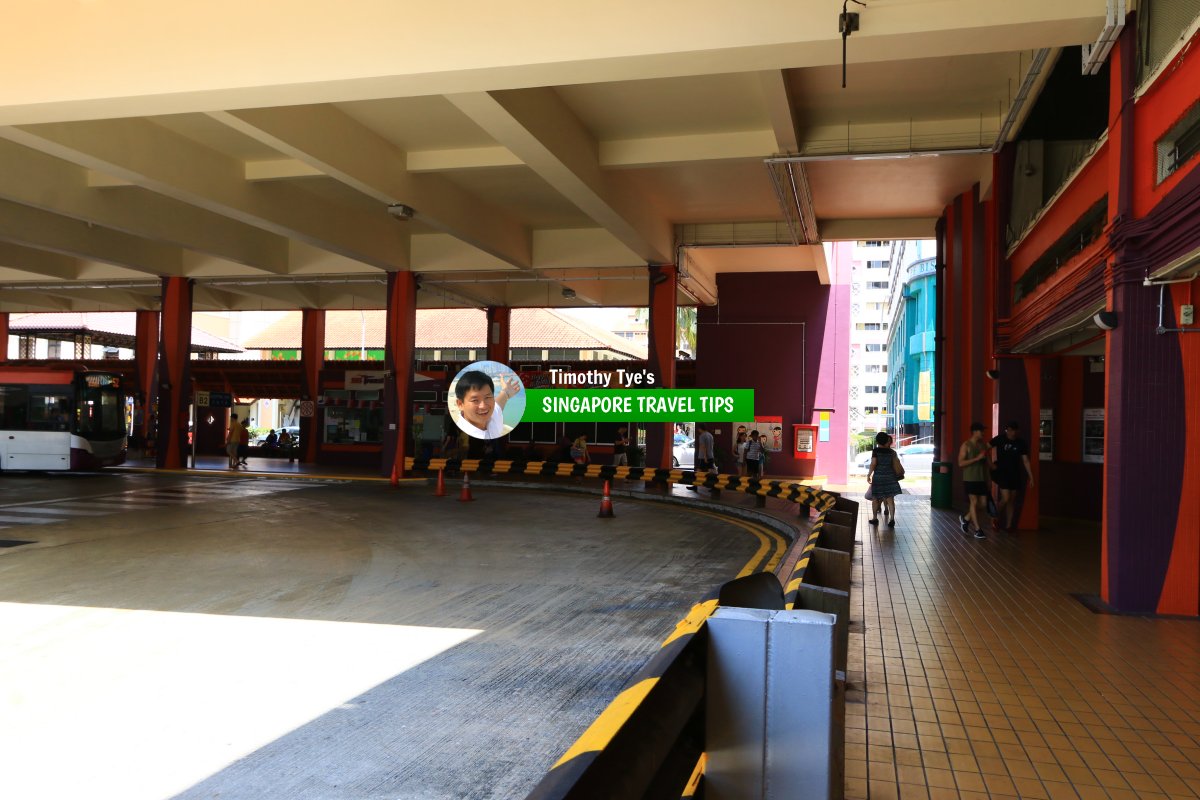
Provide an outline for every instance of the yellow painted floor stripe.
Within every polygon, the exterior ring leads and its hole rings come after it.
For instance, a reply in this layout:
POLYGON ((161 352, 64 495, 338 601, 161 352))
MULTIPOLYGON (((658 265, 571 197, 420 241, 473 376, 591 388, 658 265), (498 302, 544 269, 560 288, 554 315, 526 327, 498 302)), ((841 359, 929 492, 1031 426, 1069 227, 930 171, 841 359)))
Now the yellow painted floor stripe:
POLYGON ((585 753, 601 751, 611 740, 615 734, 628 719, 659 681, 659 677, 649 677, 621 692, 555 764, 554 769, 585 753))
POLYGON ((683 791, 682 798, 687 798, 695 796, 705 772, 706 767, 707 753, 701 753, 700 757, 683 791))

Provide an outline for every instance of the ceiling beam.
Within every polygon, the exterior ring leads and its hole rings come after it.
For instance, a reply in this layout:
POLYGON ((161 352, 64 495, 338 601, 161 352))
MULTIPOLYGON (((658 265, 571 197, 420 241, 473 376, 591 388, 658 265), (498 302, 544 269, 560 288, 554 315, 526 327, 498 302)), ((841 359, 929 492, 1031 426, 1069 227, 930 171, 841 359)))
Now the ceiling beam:
POLYGON ((159 276, 181 275, 183 255, 181 248, 151 241, 22 205, 0 200, 0 240, 77 258, 99 261, 159 276))
POLYGON ((287 240, 257 228, 167 197, 130 187, 95 189, 86 169, 8 141, 0 140, 0 198, 144 238, 172 244, 273 273, 286 273, 288 264, 287 240))
POLYGON ((799 126, 796 105, 791 95, 785 73, 781 70, 767 70, 759 73, 764 98, 771 123, 776 152, 783 154, 793 154, 799 152, 800 145, 799 126))
MULTIPOLYGON (((0 311, 49 311, 60 312, 73 310, 71 303, 60 297, 53 297, 39 290, 22 290, 18 286, 8 285, 0 295, 0 311)), ((22 335, 20 331, 11 331, 11 335, 22 335)))
MULTIPOLYGON (((9 4, 6 29, 18 32, 0 52, 0 74, 23 76, 0 86, 0 124, 121 117, 395 97, 466 93, 517 88, 743 72, 837 64, 842 59, 835 4, 771 0, 732 6, 721 0, 693 0, 689 3, 625 0, 573 5, 570 24, 563 24, 561 0, 527 0, 518 6, 480 2, 409 4, 363 0, 349 13, 332 14, 321 0, 294 0, 281 15, 278 4, 217 0, 202 4, 109 0, 103 3, 9 4), (121 42, 121 58, 113 58, 112 42, 121 42)), ((850 41, 851 61, 888 61, 988 51, 1014 51, 1094 42, 1104 25, 1105 0, 926 0, 877 3, 860 10, 863 25, 850 41)))
POLYGON ((604 168, 646 167, 718 160, 761 159, 774 155, 777 151, 774 131, 760 130, 706 133, 603 141, 599 142, 599 165, 604 168))
POLYGON ((672 258, 672 230, 664 216, 649 207, 644 196, 622 191, 602 172, 597 141, 552 88, 449 95, 449 100, 502 145, 506 147, 556 190, 646 262, 669 263, 672 258))
POLYGON ((407 168, 411 173, 437 171, 442 172, 472 169, 523 166, 523 162, 507 148, 502 146, 489 146, 485 147, 434 149, 418 151, 408 151, 407 156, 407 168))
POLYGON ((870 219, 827 219, 819 220, 822 241, 853 241, 875 239, 915 239, 934 238, 935 232, 936 218, 875 218, 870 219))
POLYGON ((80 275, 80 261, 76 257, 32 248, 0 240, 0 266, 42 276, 65 280, 74 280, 80 275))
POLYGON ((202 146, 145 119, 123 119, 22 127, 0 127, 0 137, 61 159, 120 178, 149 190, 281 236, 298 239, 381 269, 406 270, 408 249, 405 232, 381 209, 378 217, 279 182, 246 183, 243 162, 202 146))
POLYGON ((414 208, 416 219, 436 230, 453 235, 484 252, 521 269, 531 267, 530 231, 511 212, 481 200, 441 175, 413 174, 406 169, 407 153, 332 105, 308 105, 235 111, 210 112, 208 116, 379 201, 381 215, 388 205, 400 203, 414 208))

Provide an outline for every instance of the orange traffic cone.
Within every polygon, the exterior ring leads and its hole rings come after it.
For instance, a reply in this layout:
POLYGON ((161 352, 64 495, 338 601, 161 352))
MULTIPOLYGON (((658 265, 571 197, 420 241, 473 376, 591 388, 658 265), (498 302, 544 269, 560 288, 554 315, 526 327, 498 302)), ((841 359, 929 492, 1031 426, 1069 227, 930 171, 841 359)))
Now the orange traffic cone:
POLYGON ((399 479, 398 468, 394 463, 390 478, 390 482, 393 487, 399 487, 399 479))
POLYGON ((614 518, 615 516, 610 493, 610 482, 606 480, 604 484, 604 489, 599 511, 598 518, 614 518))
POLYGON ((442 497, 446 496, 446 491, 444 477, 444 470, 439 468, 435 492, 435 497, 442 497))
POLYGON ((462 486, 459 500, 462 502, 474 501, 471 493, 468 473, 464 473, 462 486))

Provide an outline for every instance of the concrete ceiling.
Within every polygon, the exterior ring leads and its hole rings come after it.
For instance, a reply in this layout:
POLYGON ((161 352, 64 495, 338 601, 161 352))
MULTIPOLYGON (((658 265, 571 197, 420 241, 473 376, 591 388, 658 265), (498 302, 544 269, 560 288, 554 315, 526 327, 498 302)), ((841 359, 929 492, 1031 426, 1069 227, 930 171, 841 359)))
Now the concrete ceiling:
POLYGON ((772 0, 739 6, 707 0, 589 4, 531 0, 516 7, 478 1, 417 6, 362 0, 333 12, 317 1, 186 4, 53 0, 10 7, 7 28, 22 31, 0 50, 0 70, 22 79, 0 83, 0 311, 124 310, 155 307, 160 276, 195 277, 197 309, 380 308, 386 271, 421 272, 421 305, 641 305, 646 301, 645 264, 674 262, 694 226, 730 226, 737 251, 694 251, 679 301, 713 303, 721 271, 826 270, 820 248, 788 236, 761 237, 761 231, 787 230, 765 159, 785 153, 837 159, 796 165, 811 189, 815 228, 823 239, 927 237, 940 210, 955 194, 990 182, 990 155, 948 155, 877 161, 850 160, 865 153, 991 147, 1036 51, 1095 41, 1105 14, 1105 0, 878 0, 859 10, 862 28, 849 39, 849 87, 841 90, 840 3, 772 0), (386 213, 390 202, 410 205, 417 217, 403 224, 386 213), (736 237, 750 223, 763 223, 749 239, 736 237))

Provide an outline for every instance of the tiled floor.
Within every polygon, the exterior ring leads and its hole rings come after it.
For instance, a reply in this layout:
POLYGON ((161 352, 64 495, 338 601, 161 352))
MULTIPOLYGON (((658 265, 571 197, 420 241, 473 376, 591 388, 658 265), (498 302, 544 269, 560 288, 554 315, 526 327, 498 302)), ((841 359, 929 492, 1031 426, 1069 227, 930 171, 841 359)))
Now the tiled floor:
POLYGON ((856 558, 847 711, 847 799, 886 798, 1200 798, 1200 621, 1094 615, 1070 595, 1099 591, 1099 532, 1056 526, 1037 533, 993 534, 981 542, 963 535, 953 514, 930 510, 927 497, 901 496, 896 529, 868 527, 866 502, 859 523, 861 550, 856 558))

